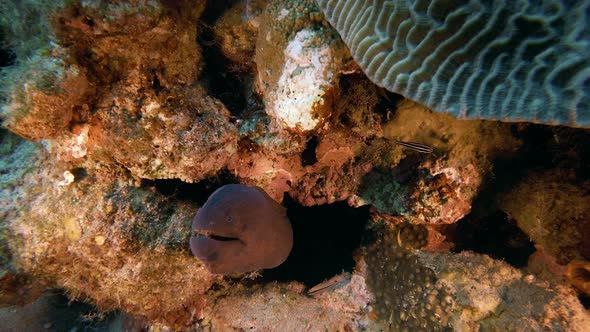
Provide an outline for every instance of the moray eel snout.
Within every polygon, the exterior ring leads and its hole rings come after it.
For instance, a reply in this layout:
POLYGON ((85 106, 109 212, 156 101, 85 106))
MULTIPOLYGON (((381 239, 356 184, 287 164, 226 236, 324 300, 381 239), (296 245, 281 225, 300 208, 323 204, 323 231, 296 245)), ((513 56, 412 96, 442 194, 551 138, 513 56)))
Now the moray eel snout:
POLYGON ((239 273, 276 267, 286 260, 291 250, 293 242, 293 237, 291 225, 287 217, 285 208, 276 202, 260 188, 236 184, 232 184, 221 187, 214 192, 203 206, 199 209, 192 222, 193 235, 190 240, 191 252, 202 261, 210 272, 218 274, 239 273))

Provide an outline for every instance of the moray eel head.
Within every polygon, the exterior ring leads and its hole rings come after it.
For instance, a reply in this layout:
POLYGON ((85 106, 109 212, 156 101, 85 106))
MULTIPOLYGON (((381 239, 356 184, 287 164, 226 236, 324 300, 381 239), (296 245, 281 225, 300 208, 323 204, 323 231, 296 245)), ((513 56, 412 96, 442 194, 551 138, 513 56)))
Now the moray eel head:
POLYGON ((276 202, 260 188, 237 184, 230 184, 217 189, 208 199, 204 205, 199 209, 192 222, 193 235, 190 240, 191 252, 202 261, 211 273, 219 274, 240 273, 276 267, 285 261, 291 250, 293 242, 293 235, 291 225, 287 217, 285 208, 276 202))

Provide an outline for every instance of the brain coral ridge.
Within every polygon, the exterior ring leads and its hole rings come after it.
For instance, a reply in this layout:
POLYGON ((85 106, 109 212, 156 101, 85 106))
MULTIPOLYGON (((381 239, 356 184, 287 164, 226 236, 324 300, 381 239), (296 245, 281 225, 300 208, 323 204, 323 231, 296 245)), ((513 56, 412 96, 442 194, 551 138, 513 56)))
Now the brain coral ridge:
POLYGON ((528 0, 510 1, 460 0, 456 1, 382 0, 316 0, 318 5, 349 47, 354 58, 372 81, 389 90, 426 105, 435 111, 449 113, 460 118, 472 118, 559 124, 577 127, 590 127, 590 18, 590 0, 561 1, 557 0, 532 1, 528 0))

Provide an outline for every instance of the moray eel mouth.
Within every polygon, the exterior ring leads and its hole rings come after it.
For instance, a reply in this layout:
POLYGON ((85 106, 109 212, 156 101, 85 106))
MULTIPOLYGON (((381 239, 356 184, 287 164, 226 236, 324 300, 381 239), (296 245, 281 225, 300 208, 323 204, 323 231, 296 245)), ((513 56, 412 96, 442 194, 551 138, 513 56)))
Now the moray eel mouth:
POLYGON ((198 210, 192 221, 190 243, 191 252, 195 255, 212 274, 225 274, 249 272, 262 269, 274 268, 286 260, 292 248, 293 238, 292 229, 284 208, 259 188, 236 184, 229 184, 217 189, 198 210))
POLYGON ((202 238, 209 238, 209 239, 222 242, 237 241, 245 245, 245 243, 239 238, 230 236, 226 236, 218 234, 216 234, 208 230, 197 230, 193 229, 191 239, 193 238, 197 239, 202 238))
POLYGON ((237 256, 247 250, 246 243, 239 238, 231 236, 225 233, 214 233, 209 230, 197 230, 193 229, 192 235, 189 242, 192 253, 207 264, 222 264, 232 257, 237 256))

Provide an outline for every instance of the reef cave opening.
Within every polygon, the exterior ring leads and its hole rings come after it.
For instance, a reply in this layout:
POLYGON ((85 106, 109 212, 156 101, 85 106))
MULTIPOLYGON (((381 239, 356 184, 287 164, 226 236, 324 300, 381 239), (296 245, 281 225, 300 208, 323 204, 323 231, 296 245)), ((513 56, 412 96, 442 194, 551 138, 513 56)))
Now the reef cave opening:
POLYGON ((507 215, 501 211, 497 211, 489 216, 481 217, 473 213, 468 215, 457 222, 455 230, 454 247, 453 251, 458 252, 469 250, 478 253, 486 254, 497 259, 501 259, 514 266, 519 268, 527 265, 528 258, 535 250, 534 246, 525 233, 519 229, 514 220, 509 219, 507 215))
POLYGON ((160 179, 154 180, 142 179, 142 187, 153 188, 162 195, 176 199, 194 202, 200 205, 204 204, 208 198, 215 190, 224 185, 228 184, 239 183, 239 180, 227 170, 223 170, 216 175, 205 179, 195 183, 190 183, 177 179, 160 179))
POLYGON ((209 0, 203 13, 200 19, 198 38, 198 42, 202 49, 204 65, 202 77, 207 77, 207 84, 209 93, 213 96, 218 99, 226 106, 230 113, 236 116, 240 115, 247 107, 246 87, 247 81, 253 79, 250 74, 233 72, 228 70, 230 65, 229 61, 224 57, 214 36, 213 27, 215 23, 227 9, 238 2, 238 0, 231 0, 213 1, 209 0))
POLYGON ((305 148, 301 155, 301 162, 302 166, 311 166, 318 162, 317 161, 316 150, 319 143, 319 138, 315 135, 314 134, 307 142, 305 148))
POLYGON ((588 180, 588 153, 590 149, 586 143, 590 135, 580 131, 573 131, 560 127, 550 127, 532 124, 525 126, 514 123, 511 127, 513 135, 522 140, 523 144, 516 153, 497 158, 493 162, 493 177, 489 178, 473 201, 471 213, 460 220, 452 228, 451 235, 454 239, 455 245, 454 252, 466 250, 487 254, 495 258, 501 259, 518 268, 526 266, 528 258, 535 250, 534 245, 529 238, 518 226, 515 221, 510 219, 498 206, 498 198, 513 188, 525 177, 532 172, 550 170, 559 167, 570 176, 569 181, 575 180, 580 182, 588 180))
MULTIPOLYGON (((260 278, 256 279, 255 283, 264 283, 272 281, 299 281, 310 287, 343 272, 351 272, 355 266, 353 255, 360 246, 369 216, 369 206, 357 208, 351 207, 344 201, 335 203, 309 207, 302 206, 296 202, 289 196, 285 195, 283 202, 293 229, 294 237, 293 249, 285 262, 274 269, 262 270, 260 278)), ((187 200, 200 205, 204 204, 213 192, 224 185, 239 182, 228 170, 221 172, 216 176, 194 183, 188 183, 177 179, 163 180, 142 180, 142 187, 151 188, 165 196, 180 200, 187 200)))
POLYGON ((287 210, 288 216, 293 228, 294 238, 294 244, 290 255, 282 265, 262 272, 262 281, 299 281, 310 287, 343 272, 350 272, 354 269, 355 263, 353 256, 355 252, 361 245, 361 240, 366 224, 369 219, 369 207, 352 208, 345 202, 339 202, 317 206, 307 207, 300 205, 286 194, 283 203, 287 210))

